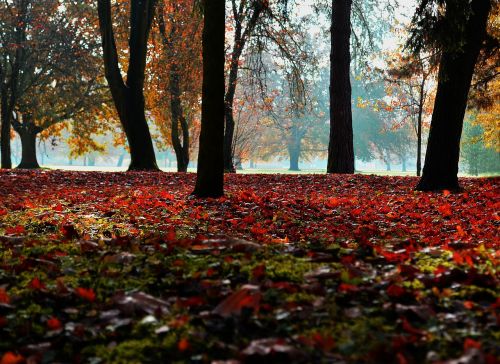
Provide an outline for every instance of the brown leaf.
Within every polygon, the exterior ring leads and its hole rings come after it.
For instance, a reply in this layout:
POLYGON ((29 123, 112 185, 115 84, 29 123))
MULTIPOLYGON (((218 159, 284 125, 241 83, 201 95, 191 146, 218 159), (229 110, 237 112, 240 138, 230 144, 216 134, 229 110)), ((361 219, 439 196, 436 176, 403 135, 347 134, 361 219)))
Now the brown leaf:
POLYGON ((244 285, 239 290, 228 297, 217 306, 213 311, 214 314, 217 314, 223 317, 229 317, 233 315, 240 315, 243 308, 251 308, 254 312, 258 311, 262 295, 258 286, 250 285, 244 285))

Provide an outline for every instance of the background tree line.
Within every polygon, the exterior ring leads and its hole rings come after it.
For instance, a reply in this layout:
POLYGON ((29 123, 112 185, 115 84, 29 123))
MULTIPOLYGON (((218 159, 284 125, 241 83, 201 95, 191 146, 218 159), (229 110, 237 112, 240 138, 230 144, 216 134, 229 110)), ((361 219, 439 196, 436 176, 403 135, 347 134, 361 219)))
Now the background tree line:
POLYGON ((427 133, 429 138, 420 189, 458 189, 458 162, 460 153, 470 173, 498 169, 499 134, 498 115, 498 2, 487 0, 420 1, 415 4, 414 15, 409 24, 390 23, 398 10, 395 3, 366 0, 314 1, 309 5, 316 11, 303 14, 303 3, 283 0, 236 0, 215 2, 156 0, 141 1, 111 0, 58 1, 6 0, 0 1, 0 83, 2 168, 11 168, 11 133, 18 133, 23 147, 19 168, 37 168, 36 140, 65 140, 72 158, 105 149, 103 135, 112 135, 114 148, 125 148, 130 155, 130 170, 158 170, 157 151, 172 149, 180 172, 185 172, 196 151, 199 176, 212 176, 202 186, 216 185, 213 195, 221 194, 221 171, 232 172, 245 161, 258 161, 282 156, 290 161, 290 170, 299 170, 299 160, 318 156, 328 159, 328 173, 354 173, 356 161, 383 160, 388 170, 394 162, 406 167, 409 160, 415 160, 419 176, 427 133), (383 42, 388 38, 396 39, 400 47, 383 52, 383 42), (460 147, 464 116, 466 120, 461 152, 460 147), (223 85, 222 116, 220 93, 223 85))

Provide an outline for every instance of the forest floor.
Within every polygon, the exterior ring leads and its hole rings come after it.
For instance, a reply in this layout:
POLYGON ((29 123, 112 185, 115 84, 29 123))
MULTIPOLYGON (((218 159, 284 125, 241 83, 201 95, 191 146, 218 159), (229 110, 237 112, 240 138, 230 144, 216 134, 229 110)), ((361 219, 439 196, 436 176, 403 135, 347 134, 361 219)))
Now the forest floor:
POLYGON ((462 179, 463 193, 414 193, 415 177, 296 175, 228 175, 226 198, 199 201, 190 196, 195 180, 194 174, 0 171, 0 364, 52 362, 130 363, 202 362, 291 363, 498 363, 500 334, 499 262, 500 256, 500 179, 462 179))

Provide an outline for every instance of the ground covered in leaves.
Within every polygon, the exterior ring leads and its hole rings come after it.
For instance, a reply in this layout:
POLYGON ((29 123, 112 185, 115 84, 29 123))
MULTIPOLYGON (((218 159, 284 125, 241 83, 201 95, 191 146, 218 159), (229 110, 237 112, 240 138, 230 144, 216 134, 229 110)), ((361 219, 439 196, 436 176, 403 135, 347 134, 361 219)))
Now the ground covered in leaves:
POLYGON ((300 175, 227 175, 227 197, 215 200, 197 200, 191 197, 195 176, 190 174, 140 173, 115 174, 47 171, 37 172, 0 172, 0 356, 2 364, 67 362, 112 363, 222 362, 386 363, 497 363, 500 354, 499 277, 498 272, 500 215, 499 179, 463 179, 464 193, 420 193, 412 191, 417 179, 397 177, 300 175))

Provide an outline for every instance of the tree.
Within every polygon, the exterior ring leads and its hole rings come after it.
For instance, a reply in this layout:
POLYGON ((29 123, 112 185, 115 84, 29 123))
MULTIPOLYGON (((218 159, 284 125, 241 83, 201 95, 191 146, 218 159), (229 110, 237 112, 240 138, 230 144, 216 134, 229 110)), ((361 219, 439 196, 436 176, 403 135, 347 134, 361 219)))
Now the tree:
POLYGON ((113 20, 111 8, 111 0, 98 0, 98 11, 104 61, 105 73, 119 118, 127 138, 130 150, 131 158, 129 170, 158 170, 153 144, 145 113, 145 106, 144 87, 147 49, 150 30, 154 15, 156 0, 131 1, 130 6, 129 54, 127 75, 126 82, 122 76, 113 27, 113 20))
POLYGON ((481 173, 491 173, 498 174, 500 171, 500 151, 490 148, 488 148, 485 142, 485 134, 482 125, 476 122, 474 114, 469 117, 466 117, 461 145, 461 162, 464 166, 466 171, 468 174, 477 176, 481 173))
POLYGON ((354 154, 352 120, 351 95, 350 70, 350 60, 351 8, 352 4, 352 0, 333 0, 331 35, 331 70, 330 93, 330 123, 331 123, 327 173, 345 173, 350 174, 354 173, 354 154))
POLYGON ((456 190, 460 188, 457 175, 460 151, 460 142, 467 101, 475 66, 480 52, 485 42, 488 16, 492 5, 490 0, 448 0, 442 2, 424 1, 418 9, 413 21, 413 33, 409 43, 415 51, 419 51, 425 46, 434 46, 441 51, 437 90, 422 178, 416 189, 422 191, 443 190, 456 190))
POLYGON ((82 22, 86 15, 91 14, 92 7, 86 2, 65 2, 64 12, 60 7, 60 2, 56 0, 47 1, 43 3, 31 0, 21 0, 10 3, 11 7, 3 13, 6 27, 2 29, 2 40, 14 39, 17 43, 8 43, 2 50, 4 76, 9 79, 3 91, 4 99, 1 107, 8 110, 9 115, 3 117, 9 130, 11 124, 20 137, 22 145, 22 158, 18 168, 39 168, 36 156, 36 138, 42 131, 46 136, 49 132, 58 134, 70 122, 83 122, 87 119, 92 118, 107 97, 103 90, 100 65, 95 51, 97 46, 92 37, 92 24, 82 22), (10 94, 8 100, 4 100, 6 92, 10 94))
POLYGON ((386 70, 379 70, 383 78, 386 82, 386 90, 389 101, 380 100, 380 107, 386 111, 394 113, 398 120, 395 126, 410 125, 414 130, 417 140, 417 151, 416 156, 417 176, 421 176, 423 132, 424 121, 431 112, 431 107, 427 107, 432 100, 432 95, 430 87, 435 71, 435 62, 432 55, 414 54, 416 55, 405 55, 400 53, 389 55, 388 57, 386 70))
POLYGON ((153 36, 160 37, 160 42, 154 42, 154 51, 152 66, 154 75, 149 83, 151 87, 147 91, 148 104, 160 131, 166 138, 174 150, 177 161, 177 171, 186 173, 190 159, 190 153, 193 146, 192 129, 196 126, 194 122, 199 113, 199 102, 201 89, 202 71, 201 39, 202 19, 198 11, 192 11, 195 1, 191 0, 177 1, 161 0, 158 12, 158 28, 153 30, 153 36))
POLYGON ((200 138, 196 187, 193 194, 201 198, 222 196, 224 192, 224 116, 225 106, 224 102, 225 84, 225 4, 225 0, 203 0, 204 14, 203 43, 203 76, 202 99, 202 117, 200 138))
POLYGON ((261 78, 260 70, 262 65, 259 57, 272 47, 280 56, 293 62, 297 55, 301 53, 295 38, 295 32, 288 16, 288 7, 292 2, 288 0, 231 0, 232 18, 234 22, 234 31, 232 42, 231 52, 228 56, 229 68, 227 77, 228 81, 225 96, 225 128, 224 151, 224 167, 227 172, 234 172, 234 133, 235 129, 234 110, 234 102, 238 83, 240 66, 245 63, 245 68, 251 68, 255 78, 261 78), (250 59, 248 60, 243 59, 245 48, 250 59))

